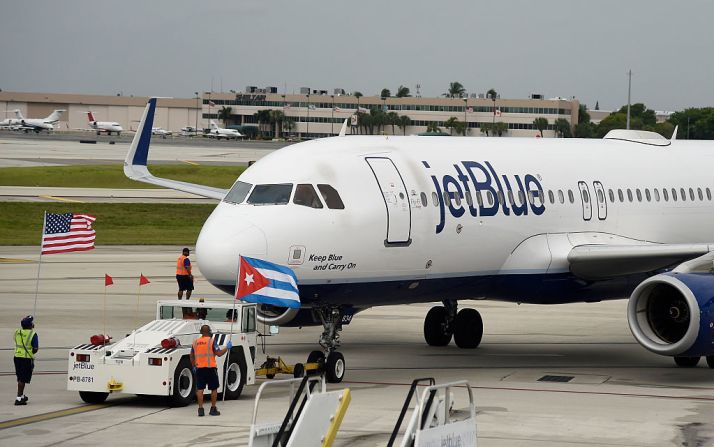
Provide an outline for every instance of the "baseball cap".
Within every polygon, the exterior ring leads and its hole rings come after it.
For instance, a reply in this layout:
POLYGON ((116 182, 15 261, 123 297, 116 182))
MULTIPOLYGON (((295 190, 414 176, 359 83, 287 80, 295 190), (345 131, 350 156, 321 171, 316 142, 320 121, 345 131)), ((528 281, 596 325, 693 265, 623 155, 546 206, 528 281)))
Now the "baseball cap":
POLYGON ((21 326, 24 328, 30 328, 33 324, 34 318, 32 315, 28 315, 21 320, 21 326))

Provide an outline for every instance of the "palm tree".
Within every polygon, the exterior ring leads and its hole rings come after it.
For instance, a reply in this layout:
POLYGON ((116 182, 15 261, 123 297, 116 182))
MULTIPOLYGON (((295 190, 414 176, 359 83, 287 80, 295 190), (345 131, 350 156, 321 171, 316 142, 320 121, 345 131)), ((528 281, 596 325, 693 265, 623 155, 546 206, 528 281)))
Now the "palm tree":
POLYGON ((572 138, 572 133, 570 124, 567 119, 562 118, 558 118, 554 124, 557 134, 562 138, 572 138))
POLYGON ((493 130, 494 134, 499 136, 500 137, 506 132, 508 131, 508 126, 506 123, 502 122, 496 122, 493 126, 493 130))
POLYGON ((443 96, 453 98, 462 98, 466 92, 464 86, 460 82, 454 81, 449 84, 449 88, 447 92, 443 94, 443 96))
POLYGON ((405 97, 410 97, 410 90, 407 86, 400 85, 395 96, 400 98, 405 97))
POLYGON ((374 134, 374 126, 378 127, 377 128, 377 133, 382 133, 382 129, 386 122, 386 113, 380 108, 374 108, 370 109, 370 114, 372 119, 371 122, 372 126, 370 128, 370 134, 374 134))
POLYGON ((228 107, 224 106, 219 110, 218 116, 219 120, 223 121, 224 126, 227 127, 228 123, 231 119, 232 111, 232 109, 229 105, 228 107))
POLYGON ((403 135, 405 136, 407 127, 411 125, 411 120, 408 116, 404 115, 400 115, 397 124, 403 131, 403 135))
POLYGON ((254 116, 258 124, 259 129, 262 134, 265 130, 263 125, 270 122, 271 112, 271 108, 266 110, 260 110, 254 113, 253 117, 254 116))
POLYGON ((282 122, 282 129, 284 133, 288 133, 289 134, 295 129, 296 125, 295 118, 287 116, 285 116, 282 122))
POLYGON ((488 138, 489 135, 489 132, 493 129, 494 125, 490 123, 482 123, 480 127, 480 132, 485 134, 488 138))
POLYGON ((391 96, 391 93, 389 89, 385 88, 381 90, 380 96, 383 98, 387 98, 391 96))
POLYGON ((451 135, 453 135, 453 129, 458 126, 458 119, 455 117, 450 117, 449 119, 444 122, 444 126, 449 129, 451 135))
POLYGON ((284 113, 280 110, 270 110, 270 122, 275 125, 275 138, 280 138, 280 129, 282 128, 282 124, 286 117, 284 113))
POLYGON ((540 132, 540 136, 543 137, 543 130, 547 129, 548 123, 547 119, 543 117, 539 117, 535 119, 534 118, 533 124, 536 129, 540 132))
POLYGON ((492 88, 488 90, 486 94, 486 97, 494 101, 495 101, 498 96, 497 91, 496 93, 495 89, 492 88))
POLYGON ((362 130, 364 129, 364 133, 371 133, 370 129, 373 129, 373 119, 371 114, 361 112, 357 112, 359 133, 362 134, 362 130))
POLYGON ((432 132, 436 133, 441 131, 441 130, 435 122, 430 122, 427 126, 426 132, 432 132))
POLYGON ((395 132, 395 128, 394 130, 395 125, 398 125, 400 118, 398 114, 395 112, 391 111, 386 114, 386 124, 387 124, 391 125, 392 129, 392 133, 394 136, 395 132))
POLYGON ((360 102, 360 98, 363 96, 364 96, 361 92, 357 91, 356 90, 353 94, 353 96, 357 98, 357 110, 359 111, 360 102))

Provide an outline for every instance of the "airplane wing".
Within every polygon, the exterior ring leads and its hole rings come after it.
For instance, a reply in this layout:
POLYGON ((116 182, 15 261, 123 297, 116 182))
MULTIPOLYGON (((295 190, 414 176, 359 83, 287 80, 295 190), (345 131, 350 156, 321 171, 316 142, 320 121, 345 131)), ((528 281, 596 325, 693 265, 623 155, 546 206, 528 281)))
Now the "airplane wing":
POLYGON ((149 172, 147 165, 148 155, 151 138, 151 131, 153 123, 157 99, 152 97, 147 104, 124 163, 124 172, 127 177, 133 180, 156 185, 171 189, 182 191, 205 197, 222 200, 228 190, 174 180, 156 177, 149 172))
POLYGON ((582 245, 573 247, 568 254, 567 259, 572 273, 585 280, 602 280, 624 275, 653 272, 673 267, 702 256, 714 251, 714 244, 643 244, 639 245, 582 245))

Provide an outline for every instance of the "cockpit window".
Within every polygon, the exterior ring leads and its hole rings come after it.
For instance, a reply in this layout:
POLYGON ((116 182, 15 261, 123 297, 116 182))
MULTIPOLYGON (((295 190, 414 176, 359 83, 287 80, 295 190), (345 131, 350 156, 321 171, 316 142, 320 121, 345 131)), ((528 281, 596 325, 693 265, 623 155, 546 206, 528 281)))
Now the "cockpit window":
POLYGON ((340 197, 338 193, 332 186, 325 184, 317 184, 318 188, 328 208, 333 209, 344 209, 345 207, 343 202, 340 197))
POLYGON ((223 200, 229 203, 239 204, 243 202, 250 191, 252 184, 246 183, 241 181, 237 181, 226 195, 223 200))
POLYGON ((314 188, 311 184, 298 184, 296 188, 295 194, 293 200, 293 204, 300 205, 318 209, 323 208, 323 206, 314 188))
POLYGON ((248 199, 248 203, 256 205, 288 204, 290 196, 293 184, 267 184, 265 185, 256 185, 248 199))

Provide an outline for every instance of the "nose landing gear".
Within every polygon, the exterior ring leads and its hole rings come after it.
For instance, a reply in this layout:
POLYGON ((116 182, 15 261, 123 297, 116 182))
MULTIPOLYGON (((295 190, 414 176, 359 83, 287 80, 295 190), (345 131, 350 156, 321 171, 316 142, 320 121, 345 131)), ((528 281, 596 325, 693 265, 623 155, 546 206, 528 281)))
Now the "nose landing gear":
POLYGON ((459 348, 472 349, 478 347, 482 339, 483 333, 483 322, 480 314, 477 310, 468 308, 457 310, 457 302, 454 300, 444 300, 444 306, 436 306, 431 308, 425 317, 424 326, 424 338, 428 345, 433 346, 444 346, 448 345, 453 337, 455 343, 459 348))
POLYGON ((318 307, 316 311, 323 325, 324 330, 320 337, 319 343, 325 352, 317 351, 311 352, 308 358, 308 363, 316 362, 323 363, 327 382, 332 383, 338 383, 342 381, 346 371, 346 362, 342 353, 338 352, 337 349, 340 345, 340 335, 339 333, 342 329, 342 323, 343 313, 341 308, 337 306, 318 307))

